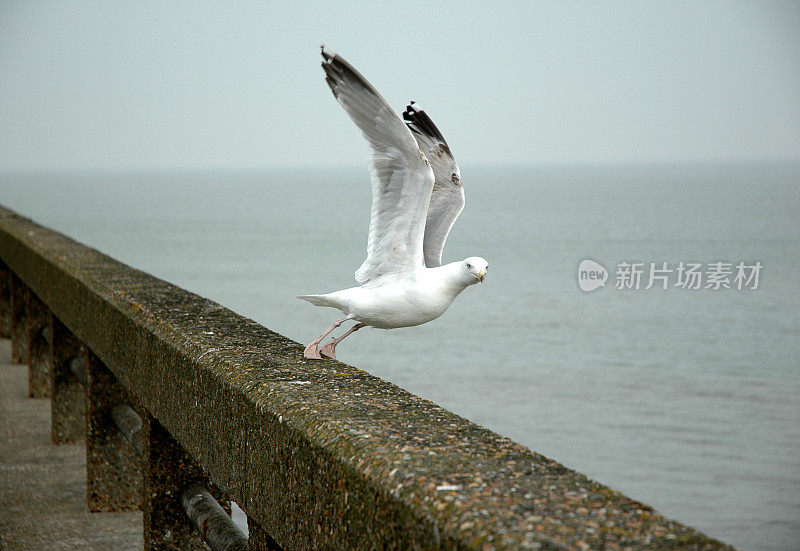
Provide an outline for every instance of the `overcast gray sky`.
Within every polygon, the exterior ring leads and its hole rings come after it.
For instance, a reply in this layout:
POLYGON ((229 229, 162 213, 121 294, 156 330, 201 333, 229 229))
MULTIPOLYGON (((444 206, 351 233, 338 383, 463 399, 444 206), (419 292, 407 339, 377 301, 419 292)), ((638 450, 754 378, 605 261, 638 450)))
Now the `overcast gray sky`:
POLYGON ((360 165, 368 152, 362 138, 328 91, 319 62, 319 45, 323 42, 354 64, 398 111, 411 99, 419 101, 440 127, 462 165, 723 160, 800 159, 800 2, 689 2, 517 3, 339 2, 5 2, 0 9, 0 168, 248 168, 302 165, 360 165))

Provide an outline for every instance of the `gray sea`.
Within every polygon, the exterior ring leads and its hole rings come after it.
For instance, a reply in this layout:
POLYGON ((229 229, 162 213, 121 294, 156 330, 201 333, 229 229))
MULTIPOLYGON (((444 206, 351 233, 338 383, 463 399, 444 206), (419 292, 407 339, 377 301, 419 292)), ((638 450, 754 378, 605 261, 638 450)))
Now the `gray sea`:
MULTIPOLYGON (((534 449, 743 550, 799 549, 800 529, 800 164, 700 164, 696 165, 461 168, 468 202, 447 243, 445 260, 483 255, 491 265, 486 283, 468 288, 441 319, 413 329, 360 331, 339 345, 340 359, 397 384, 534 449), (606 285, 588 293, 579 288, 578 265, 589 258, 607 270, 606 285), (720 290, 677 286, 680 262, 700 264, 701 286, 721 280, 720 290), (760 262, 759 282, 735 279, 739 262, 746 270, 760 262), (642 270, 639 288, 624 275, 626 263, 642 270)), ((332 291, 354 285, 353 274, 364 258, 370 199, 367 169, 287 169, 249 172, 3 173, 0 177, 0 203, 132 265, 209 298, 300 342, 311 340, 338 316, 336 310, 317 308, 294 298, 298 294, 332 291)))

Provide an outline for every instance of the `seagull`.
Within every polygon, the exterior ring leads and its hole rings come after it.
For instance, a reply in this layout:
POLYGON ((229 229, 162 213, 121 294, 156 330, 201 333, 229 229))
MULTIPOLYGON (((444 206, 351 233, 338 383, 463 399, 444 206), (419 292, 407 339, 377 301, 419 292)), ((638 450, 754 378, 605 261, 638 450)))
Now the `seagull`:
POLYGON ((425 111, 412 101, 400 117, 369 82, 342 57, 322 46, 321 53, 327 82, 337 100, 362 132, 372 149, 370 164, 372 192, 372 205, 366 258, 354 276, 359 286, 324 294, 301 295, 297 297, 315 305, 339 309, 344 315, 306 346, 303 357, 310 359, 336 358, 335 348, 344 338, 366 326, 388 329, 421 325, 441 316, 459 294, 470 285, 484 281, 488 270, 488 262, 479 256, 441 265, 442 251, 451 227, 463 209, 465 200, 459 169, 444 138, 425 111), (357 323, 343 334, 319 348, 323 339, 343 323, 351 320, 357 323))

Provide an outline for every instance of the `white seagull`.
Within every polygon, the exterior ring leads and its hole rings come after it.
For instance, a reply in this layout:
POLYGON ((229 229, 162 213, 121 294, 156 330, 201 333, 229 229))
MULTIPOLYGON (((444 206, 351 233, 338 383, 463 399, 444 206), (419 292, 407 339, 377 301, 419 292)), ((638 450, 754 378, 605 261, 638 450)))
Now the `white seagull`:
POLYGON ((305 347, 304 357, 320 360, 323 355, 336 359, 335 346, 347 336, 365 326, 387 329, 420 325, 441 316, 457 296, 469 285, 484 281, 488 268, 487 261, 479 257, 470 257, 462 261, 441 265, 442 249, 452 226, 465 204, 459 169, 443 136, 425 112, 412 101, 403 114, 404 122, 369 82, 341 57, 323 46, 321 51, 326 80, 337 100, 360 129, 372 148, 371 162, 372 206, 366 259, 354 275, 360 286, 329 293, 299 296, 315 305, 337 308, 345 314, 305 347), (319 342, 348 319, 358 322, 351 328, 319 349, 319 342))

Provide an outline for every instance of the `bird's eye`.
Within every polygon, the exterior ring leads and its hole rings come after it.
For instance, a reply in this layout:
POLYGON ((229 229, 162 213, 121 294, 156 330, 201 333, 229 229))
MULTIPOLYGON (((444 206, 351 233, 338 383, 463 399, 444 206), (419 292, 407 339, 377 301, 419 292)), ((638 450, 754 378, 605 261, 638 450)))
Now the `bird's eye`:
POLYGON ((467 268, 470 269, 472 268, 471 264, 467 263, 467 268))

